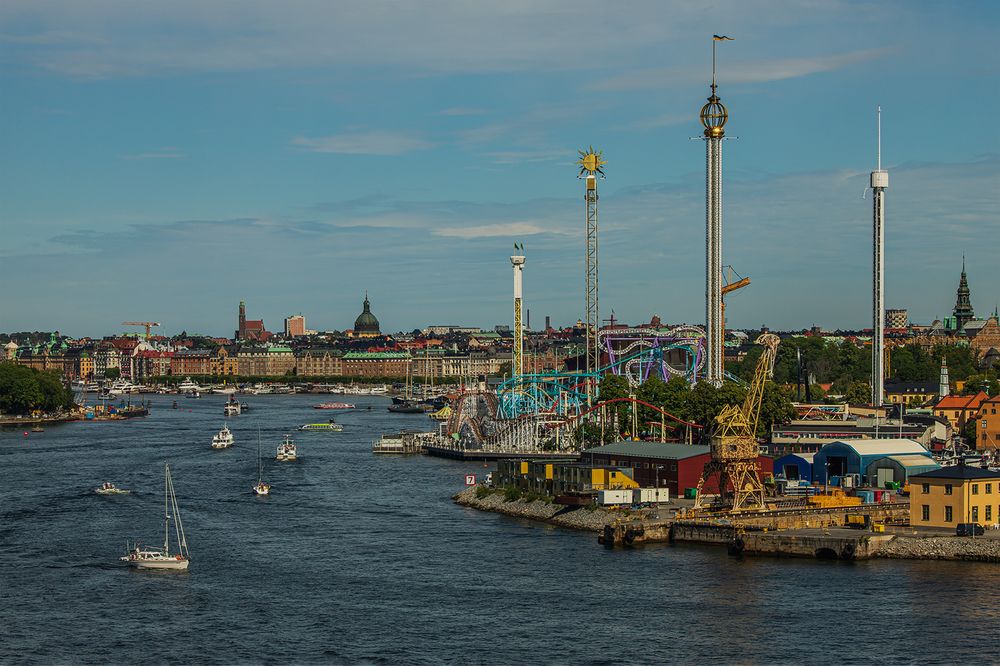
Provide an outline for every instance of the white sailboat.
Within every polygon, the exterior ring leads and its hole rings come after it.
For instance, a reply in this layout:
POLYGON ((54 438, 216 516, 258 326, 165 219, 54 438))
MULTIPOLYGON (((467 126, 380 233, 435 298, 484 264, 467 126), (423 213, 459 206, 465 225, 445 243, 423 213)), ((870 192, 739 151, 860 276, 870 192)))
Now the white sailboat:
POLYGON ((254 495, 263 496, 269 495, 270 491, 270 485, 263 482, 262 479, 262 471, 261 448, 260 431, 258 427, 258 482, 252 489, 254 495))
POLYGON ((126 555, 119 559, 130 566, 144 569, 155 569, 186 570, 191 562, 182 523, 178 509, 169 466, 165 465, 164 543, 162 551, 144 549, 136 542, 130 549, 126 542, 126 555), (174 555, 170 555, 169 533, 170 518, 174 519, 176 536, 179 546, 179 552, 174 555))

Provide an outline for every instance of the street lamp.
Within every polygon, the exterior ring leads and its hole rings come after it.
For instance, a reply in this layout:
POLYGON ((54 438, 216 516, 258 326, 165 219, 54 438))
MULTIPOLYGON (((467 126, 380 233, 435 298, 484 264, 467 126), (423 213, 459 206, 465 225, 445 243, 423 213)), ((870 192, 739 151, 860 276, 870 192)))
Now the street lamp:
POLYGON ((658 481, 659 472, 663 467, 663 465, 655 464, 656 476, 656 480, 655 484, 656 492, 656 500, 659 504, 659 495, 658 490, 659 486, 658 481))

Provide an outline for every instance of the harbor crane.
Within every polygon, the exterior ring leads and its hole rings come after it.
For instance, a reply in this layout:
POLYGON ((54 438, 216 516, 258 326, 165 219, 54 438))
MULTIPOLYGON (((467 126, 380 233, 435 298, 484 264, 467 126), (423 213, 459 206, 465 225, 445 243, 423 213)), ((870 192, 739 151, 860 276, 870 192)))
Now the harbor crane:
POLYGON ((149 340, 151 336, 151 331, 152 327, 159 327, 161 324, 157 322, 141 321, 128 321, 121 324, 124 326, 139 326, 145 328, 145 340, 149 340))
POLYGON ((743 277, 736 273, 732 266, 729 265, 724 268, 724 272, 723 276, 726 283, 721 289, 720 299, 721 313, 720 339, 718 342, 720 351, 725 349, 725 296, 730 293, 748 286, 751 282, 749 277, 743 277))
POLYGON ((775 334, 763 333, 755 342, 765 348, 759 357, 754 376, 742 405, 726 405, 716 418, 716 427, 711 440, 711 460, 706 463, 697 487, 695 509, 703 508, 703 484, 715 475, 718 479, 718 495, 714 504, 718 508, 727 509, 734 513, 765 509, 765 492, 759 472, 757 459, 759 452, 756 434, 765 384, 772 374, 777 350, 780 339, 775 334))

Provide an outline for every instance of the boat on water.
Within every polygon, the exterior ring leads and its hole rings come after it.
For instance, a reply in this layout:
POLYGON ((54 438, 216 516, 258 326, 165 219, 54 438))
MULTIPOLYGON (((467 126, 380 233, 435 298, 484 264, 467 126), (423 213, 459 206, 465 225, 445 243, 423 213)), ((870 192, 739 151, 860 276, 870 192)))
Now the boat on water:
POLYGON ((200 392, 202 389, 199 385, 192 381, 190 377, 188 377, 178 384, 177 388, 180 393, 200 392))
POLYGON ((193 391, 187 392, 185 395, 186 398, 191 398, 196 399, 201 397, 200 391, 195 390, 193 391))
POLYGON ((234 395, 237 391, 236 387, 231 386, 229 387, 220 387, 212 388, 211 392, 215 394, 230 395, 234 395))
POLYGON ((229 416, 240 415, 242 411, 242 406, 240 402, 236 400, 232 394, 230 394, 230 399, 226 403, 224 407, 224 415, 229 416))
POLYGON ((394 413, 424 413, 425 409, 422 405, 414 401, 410 400, 388 406, 387 410, 394 413))
POLYGON ((172 480, 168 463, 165 467, 164 533, 164 542, 162 550, 155 550, 145 549, 136 542, 130 546, 126 543, 126 554, 118 559, 128 565, 142 569, 185 570, 189 567, 190 557, 181 519, 178 508, 172 480), (175 554, 170 554, 170 523, 173 519, 179 551, 175 554))
POLYGON ((355 404, 343 402, 330 402, 326 403, 321 403, 313 406, 314 409, 327 410, 336 410, 351 409, 355 408, 355 404))
POLYGON ((107 389, 107 393, 112 396, 117 396, 127 394, 139 393, 139 386, 134 384, 126 379, 120 378, 112 383, 107 389))
POLYGON ((211 445, 213 449, 223 449, 232 447, 234 443, 234 438, 231 432, 228 428, 228 425, 224 424, 223 428, 213 437, 211 445))
POLYGON ((104 495, 108 495, 131 494, 130 490, 118 488, 111 482, 106 481, 94 491, 98 494, 104 495))
POLYGON ((31 428, 31 432, 44 432, 44 428, 40 425, 35 425, 31 428))
POLYGON ((343 426, 331 420, 327 423, 317 423, 301 425, 298 429, 300 431, 332 431, 339 432, 343 430, 343 426))
POLYGON ((276 460, 281 461, 293 461, 297 459, 297 449, 295 444, 290 435, 285 435, 282 443, 278 445, 276 453, 276 460))
POLYGON ((271 486, 262 481, 262 468, 260 431, 258 427, 258 449, 257 453, 258 461, 258 482, 251 488, 254 495, 261 496, 267 496, 270 492, 271 486))

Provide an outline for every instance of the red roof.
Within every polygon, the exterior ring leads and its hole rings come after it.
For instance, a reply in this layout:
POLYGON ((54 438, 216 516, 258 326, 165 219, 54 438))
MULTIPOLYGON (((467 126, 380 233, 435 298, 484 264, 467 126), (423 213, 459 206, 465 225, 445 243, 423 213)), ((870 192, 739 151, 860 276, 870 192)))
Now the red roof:
POLYGON ((947 409, 951 410, 974 409, 978 409, 983 401, 990 398, 985 392, 981 391, 973 396, 950 395, 943 398, 935 405, 935 409, 947 409))

